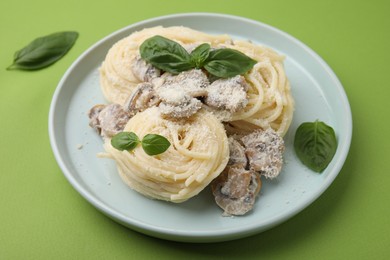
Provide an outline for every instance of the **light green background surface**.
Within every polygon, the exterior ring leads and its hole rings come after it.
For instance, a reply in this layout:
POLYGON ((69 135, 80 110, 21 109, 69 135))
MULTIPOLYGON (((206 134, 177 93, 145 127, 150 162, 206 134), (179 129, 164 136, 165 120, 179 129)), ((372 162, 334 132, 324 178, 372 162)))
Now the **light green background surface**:
POLYGON ((390 5, 385 0, 365 1, 250 1, 246 0, 146 1, 113 0, 109 1, 74 0, 60 1, 37 0, 32 1, 0 1, 0 228, 0 259, 206 259, 229 258, 252 259, 385 259, 390 256, 390 207, 389 126, 388 119, 390 91, 389 81, 390 5), (74 60, 94 43, 112 32, 135 22, 158 16, 184 12, 216 12, 242 16, 270 24, 300 39, 320 55, 332 67, 344 86, 352 108, 354 129, 351 149, 345 165, 336 180, 322 196, 306 209, 288 221, 270 230, 252 237, 230 242, 210 244, 188 244, 165 241, 149 237, 127 229, 101 214, 77 193, 66 180, 56 163, 50 147, 47 127, 50 102, 59 80, 74 60), (5 71, 6 67, 11 64, 13 53, 37 37, 61 30, 77 30, 81 36, 72 50, 62 60, 48 68, 37 72, 5 71))

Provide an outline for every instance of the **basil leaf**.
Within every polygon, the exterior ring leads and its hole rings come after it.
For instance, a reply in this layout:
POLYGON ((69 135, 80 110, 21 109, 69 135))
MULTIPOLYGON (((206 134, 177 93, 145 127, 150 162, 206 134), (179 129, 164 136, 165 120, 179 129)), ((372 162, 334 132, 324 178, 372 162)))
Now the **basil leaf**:
POLYGON ((164 152, 168 149, 171 144, 166 138, 160 135, 154 134, 149 134, 145 135, 141 142, 138 137, 135 133, 131 132, 121 132, 112 137, 111 141, 111 145, 115 148, 122 151, 126 150, 130 151, 136 148, 136 147, 140 142, 146 154, 151 155, 156 155, 164 152))
POLYGON ((192 68, 190 54, 179 44, 171 40, 158 35, 150 38, 146 40, 141 44, 140 49, 140 53, 142 58, 156 67, 162 70, 175 74, 188 70, 192 68))
POLYGON ((122 151, 125 150, 131 151, 132 150, 140 143, 140 141, 138 137, 135 133, 131 132, 121 132, 112 137, 111 141, 111 145, 115 148, 122 151))
POLYGON ((181 45, 171 40, 158 35, 156 35, 146 40, 141 44, 140 49, 141 57, 146 61, 150 63, 154 66, 162 70, 175 74, 195 68, 203 68, 213 75, 222 78, 226 78, 233 77, 240 74, 243 74, 250 70, 257 62, 239 51, 227 48, 210 51, 210 45, 206 43, 200 45, 189 54, 181 45))
POLYGON ((208 57, 210 52, 210 45, 206 43, 205 43, 198 46, 192 51, 190 55, 191 57, 191 62, 195 68, 200 69, 202 68, 204 63, 208 57))
POLYGON ((155 155, 160 154, 166 151, 169 147, 171 145, 169 141, 163 136, 155 134, 149 134, 145 135, 141 142, 143 148, 145 152, 149 155, 155 155))
POLYGON ((59 32, 55 33, 42 37, 37 38, 25 47, 18 51, 14 55, 14 60, 12 65, 7 68, 9 70, 13 69, 30 70, 36 70, 44 68, 56 62, 68 52, 74 44, 78 36, 78 32, 67 31, 65 32, 59 32))
POLYGON ((307 166, 311 169, 317 172, 322 172, 328 165, 331 161, 336 151, 337 147, 337 142, 335 134, 333 128, 329 126, 324 123, 317 120, 318 121, 312 122, 306 122, 300 125, 297 130, 295 135, 294 144, 294 148, 297 155, 300 160, 307 166))
POLYGON ((205 62, 204 68, 210 73, 218 77, 225 78, 233 77, 240 74, 243 74, 250 70, 257 62, 244 54, 236 50, 226 48, 213 50, 209 53, 209 56, 205 62))

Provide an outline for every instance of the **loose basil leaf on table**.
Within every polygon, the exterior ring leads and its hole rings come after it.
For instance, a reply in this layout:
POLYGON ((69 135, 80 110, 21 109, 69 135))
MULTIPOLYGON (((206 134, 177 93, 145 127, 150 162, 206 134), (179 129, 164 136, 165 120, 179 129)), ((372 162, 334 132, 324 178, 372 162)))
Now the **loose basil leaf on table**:
POLYGON ((59 32, 51 34, 46 36, 40 37, 34 40, 29 44, 25 47, 18 51, 14 55, 14 60, 12 65, 7 68, 7 70, 15 69, 26 70, 36 70, 44 68, 54 63, 64 56, 72 47, 78 37, 78 33, 73 31, 67 31, 63 32, 59 32))
POLYGON ((175 74, 177 74, 183 71, 193 68, 190 62, 190 54, 179 44, 173 41, 158 35, 150 38, 146 40, 141 44, 140 49, 141 57, 145 60, 150 63, 154 66, 162 70, 175 74))
POLYGON ((140 141, 138 137, 135 133, 131 132, 121 132, 117 134, 111 139, 111 145, 115 148, 122 151, 125 150, 131 151, 132 150, 140 143, 140 141))
POLYGON ((224 78, 232 77, 238 75, 243 74, 250 70, 257 62, 244 54, 236 50, 225 48, 221 49, 217 49, 210 52, 204 66, 205 69, 212 74, 219 77, 224 78))
POLYGON ((169 141, 163 136, 155 134, 149 134, 145 135, 141 142, 141 144, 145 152, 149 155, 155 155, 160 154, 166 151, 170 146, 171 145, 169 141))
POLYGON ((331 161, 336 151, 337 147, 337 141, 335 133, 332 127, 329 126, 323 122, 316 120, 318 121, 312 122, 306 122, 301 124, 298 128, 295 135, 294 142, 294 148, 297 155, 304 165, 315 171, 320 173, 324 171, 331 161))

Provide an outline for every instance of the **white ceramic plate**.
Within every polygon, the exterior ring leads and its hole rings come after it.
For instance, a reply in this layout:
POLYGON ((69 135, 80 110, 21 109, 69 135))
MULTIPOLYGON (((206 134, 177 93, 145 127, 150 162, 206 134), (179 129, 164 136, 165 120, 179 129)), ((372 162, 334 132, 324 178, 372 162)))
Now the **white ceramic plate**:
POLYGON ((112 34, 95 44, 79 57, 67 71, 60 82, 53 97, 49 117, 49 131, 52 148, 59 165, 71 185, 88 201, 106 215, 130 228, 149 235, 170 240, 193 242, 206 242, 230 240, 258 233, 281 223, 304 209, 324 192, 337 176, 346 158, 350 145, 352 130, 351 112, 346 95, 337 77, 322 59, 306 46, 284 32, 262 23, 244 18, 219 14, 191 13, 166 16, 148 20, 131 25, 112 34), (296 104, 294 119, 285 139, 286 144, 285 165, 278 179, 272 181, 264 180, 261 193, 251 213, 241 217, 222 217, 222 212, 215 203, 209 189, 204 190, 200 195, 182 204, 176 204, 148 199, 138 194, 123 183, 117 173, 114 162, 107 159, 97 159, 96 154, 103 151, 101 138, 88 126, 87 111, 95 104, 105 102, 100 90, 98 69, 110 47, 117 41, 135 31, 158 25, 168 26, 181 25, 205 32, 218 34, 225 33, 230 35, 235 39, 248 39, 256 43, 266 45, 285 55, 285 66, 296 104), (293 138, 297 127, 304 121, 313 121, 317 119, 325 122, 335 129, 339 144, 334 159, 322 174, 314 173, 301 164, 293 150, 293 138))

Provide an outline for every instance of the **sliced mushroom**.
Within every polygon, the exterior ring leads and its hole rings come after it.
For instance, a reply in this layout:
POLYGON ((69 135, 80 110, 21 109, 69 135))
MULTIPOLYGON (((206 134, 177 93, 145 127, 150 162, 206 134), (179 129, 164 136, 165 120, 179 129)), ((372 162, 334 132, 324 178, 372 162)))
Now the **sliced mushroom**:
POLYGON ((107 106, 103 104, 98 104, 91 108, 88 113, 89 121, 89 126, 96 130, 99 133, 97 134, 101 134, 101 129, 98 117, 100 112, 107 106))
POLYGON ((111 137, 120 132, 123 131, 124 128, 131 116, 128 112, 123 109, 121 105, 117 104, 111 104, 104 107, 99 113, 97 118, 98 122, 98 126, 100 129, 100 134, 104 137, 111 137))
POLYGON ((162 102, 161 102, 159 106, 159 110, 163 118, 188 118, 195 114, 202 106, 201 102, 198 100, 194 98, 190 98, 189 100, 180 104, 173 104, 162 102))
POLYGON ((202 70, 196 69, 192 70, 184 71, 177 75, 173 75, 168 73, 164 73, 160 78, 160 80, 153 80, 153 84, 155 84, 155 89, 160 91, 160 93, 172 88, 181 88, 184 92, 192 97, 203 97, 207 95, 207 86, 210 84, 206 74, 204 74, 202 70))
POLYGON ((248 102, 247 93, 248 86, 244 77, 239 75, 234 77, 225 79, 220 79, 216 80, 209 85, 208 90, 208 94, 205 100, 205 104, 211 107, 228 110, 231 112, 235 112, 240 110, 246 106, 248 102))
POLYGON ((168 86, 166 85, 157 89, 156 92, 161 101, 159 105, 159 109, 162 116, 166 118, 187 118, 191 116, 197 112, 201 108, 202 104, 199 100, 190 96, 179 84, 173 84, 168 86))
POLYGON ((149 82, 153 79, 158 77, 162 74, 160 70, 149 63, 142 59, 140 55, 137 55, 134 60, 131 67, 132 69, 133 74, 141 81, 145 82, 149 82))
POLYGON ((253 208, 257 194, 258 194, 261 188, 261 181, 259 175, 252 171, 248 171, 242 168, 228 167, 211 183, 212 191, 217 205, 224 210, 224 215, 244 215, 253 208))
POLYGON ((124 107, 125 110, 129 112, 133 115, 150 107, 158 104, 160 101, 155 92, 152 83, 145 82, 143 83, 139 83, 133 93, 125 102, 124 107))
POLYGON ((210 84, 208 78, 204 72, 202 70, 198 69, 193 69, 191 70, 182 72, 174 78, 174 83, 180 84, 181 86, 185 91, 187 93, 192 97, 201 97, 207 95, 207 86, 210 84))
POLYGON ((264 131, 262 130, 258 130, 252 133, 241 138, 242 141, 245 147, 245 152, 248 158, 249 162, 250 170, 258 172, 268 178, 274 178, 278 176, 281 170, 283 162, 283 153, 285 149, 283 138, 276 133, 272 128, 270 128, 264 131))
POLYGON ((229 157, 228 165, 230 166, 234 166, 240 168, 245 168, 247 164, 247 159, 245 154, 245 150, 243 146, 236 140, 232 137, 229 137, 228 139, 230 156, 229 157))
POLYGON ((241 136, 247 135, 253 132, 254 125, 248 125, 248 122, 241 120, 236 120, 232 122, 225 122, 224 125, 226 132, 228 135, 229 136, 233 135, 236 136, 241 136))
POLYGON ((159 98, 162 102, 167 103, 173 105, 178 105, 186 103, 188 103, 191 99, 192 98, 180 85, 176 84, 171 84, 173 85, 164 85, 156 90, 156 93, 159 98))

